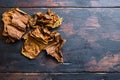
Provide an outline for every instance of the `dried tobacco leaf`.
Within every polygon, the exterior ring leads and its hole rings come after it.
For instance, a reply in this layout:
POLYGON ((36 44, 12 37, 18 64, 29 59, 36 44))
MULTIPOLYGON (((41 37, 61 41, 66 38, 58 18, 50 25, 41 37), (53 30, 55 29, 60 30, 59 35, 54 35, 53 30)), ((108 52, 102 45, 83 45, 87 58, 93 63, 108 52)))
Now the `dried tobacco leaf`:
POLYGON ((31 59, 37 58, 35 57, 38 56, 39 53, 43 50, 45 46, 48 42, 49 34, 48 33, 51 33, 47 31, 46 33, 46 29, 45 31, 44 28, 37 26, 36 27, 36 28, 30 31, 24 36, 25 42, 22 48, 22 54, 27 57, 31 59))
POLYGON ((27 24, 28 24, 28 19, 29 21, 30 16, 26 13, 17 8, 13 8, 8 11, 4 12, 2 16, 2 20, 4 23, 4 29, 2 34, 3 36, 7 36, 9 38, 5 41, 10 42, 15 42, 16 40, 20 40, 23 34, 25 33, 27 24))
POLYGON ((48 41, 50 42, 45 46, 45 49, 48 55, 50 55, 55 58, 58 62, 63 62, 63 60, 62 55, 63 57, 61 50, 62 46, 65 44, 66 40, 63 40, 61 36, 58 32, 55 31, 51 33, 51 37, 54 39, 52 41, 48 41))
POLYGON ((37 12, 34 14, 33 18, 31 18, 29 22, 30 26, 34 27, 32 26, 37 25, 38 25, 50 28, 54 28, 59 27, 62 23, 63 19, 58 16, 55 12, 52 12, 49 8, 47 13, 37 12))

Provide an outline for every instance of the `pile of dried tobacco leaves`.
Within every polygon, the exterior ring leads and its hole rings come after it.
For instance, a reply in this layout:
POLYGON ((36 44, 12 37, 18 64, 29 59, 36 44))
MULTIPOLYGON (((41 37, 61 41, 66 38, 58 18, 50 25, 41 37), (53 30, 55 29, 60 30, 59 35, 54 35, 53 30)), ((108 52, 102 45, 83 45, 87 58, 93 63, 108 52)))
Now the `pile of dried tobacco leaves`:
POLYGON ((28 14, 17 8, 13 8, 3 13, 2 18, 2 19, 4 23, 4 29, 2 35, 7 37, 7 38, 6 42, 9 43, 14 42, 18 40, 24 39, 24 45, 22 47, 22 54, 30 59, 33 59, 37 57, 42 50, 46 50, 47 54, 52 56, 53 57, 59 62, 63 62, 62 54, 61 49, 64 44, 65 44, 66 40, 62 39, 61 34, 56 31, 51 31, 53 32, 49 31, 54 28, 59 27, 62 23, 63 20, 57 14, 53 12, 52 12, 49 8, 47 13, 40 12, 36 12, 32 17, 28 14))

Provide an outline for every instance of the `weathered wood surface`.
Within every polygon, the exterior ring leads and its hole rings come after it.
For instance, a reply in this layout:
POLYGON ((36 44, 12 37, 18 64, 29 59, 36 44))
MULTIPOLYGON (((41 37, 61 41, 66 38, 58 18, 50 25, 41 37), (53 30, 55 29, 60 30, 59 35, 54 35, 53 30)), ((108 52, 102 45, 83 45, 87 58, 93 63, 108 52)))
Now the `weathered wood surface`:
POLYGON ((120 7, 120 0, 1 0, 0 3, 0 7, 32 7, 30 8, 35 7, 120 7))
POLYGON ((64 61, 64 63, 58 63, 55 59, 51 57, 46 55, 46 52, 42 52, 35 60, 30 60, 21 55, 20 50, 21 52, 21 47, 23 43, 23 41, 19 41, 15 43, 11 44, 6 44, 5 42, 5 38, 1 36, 1 35, 3 28, 3 22, 1 21, 1 15, 0 17, 0 80, 119 80, 120 78, 120 45, 120 0, 1 0, 0 3, 0 15, 5 11, 13 7, 19 7, 23 10, 32 15, 34 13, 32 12, 43 11, 47 11, 47 8, 50 8, 64 18, 64 21, 61 27, 57 29, 61 34, 67 41, 67 42, 62 49, 64 61))
MULTIPOLYGON (((63 72, 61 73, 68 72, 70 73, 75 72, 120 72, 120 13, 120 9, 118 8, 79 8, 75 9, 71 8, 53 8, 55 9, 51 9, 60 15, 60 16, 64 18, 64 21, 60 28, 57 29, 61 34, 67 41, 67 42, 62 49, 63 54, 64 62, 63 64, 59 63, 53 58, 49 56, 47 56, 45 52, 41 53, 35 60, 30 60, 21 55, 20 51, 22 45, 22 41, 19 41, 13 44, 6 44, 5 42, 5 38, 3 38, 0 33, 0 72, 51 72, 63 72)), ((47 9, 39 8, 19 8, 21 9, 32 15, 34 13, 32 12, 43 11, 47 11, 47 9)), ((0 15, 5 11, 9 9, 10 8, 0 8, 0 15)), ((0 20, 0 32, 2 32, 3 24, 0 20)))

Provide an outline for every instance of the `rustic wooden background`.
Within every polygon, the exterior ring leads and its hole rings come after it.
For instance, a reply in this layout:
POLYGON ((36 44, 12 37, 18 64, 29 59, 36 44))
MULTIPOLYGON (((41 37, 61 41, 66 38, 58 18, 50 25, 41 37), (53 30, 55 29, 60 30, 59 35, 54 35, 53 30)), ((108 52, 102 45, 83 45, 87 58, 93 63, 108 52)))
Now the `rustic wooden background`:
POLYGON ((1 0, 0 3, 0 80, 120 80, 120 26, 120 0, 1 0), (19 41, 15 43, 11 44, 6 44, 5 42, 5 38, 1 36, 1 35, 3 28, 3 23, 1 20, 1 16, 3 12, 8 10, 14 7, 18 7, 24 11, 32 15, 34 11, 35 12, 41 11, 43 12, 47 11, 48 8, 50 8, 62 17, 64 18, 64 21, 60 28, 56 30, 61 33, 61 34, 67 41, 67 42, 62 49, 64 61, 64 63, 58 63, 55 59, 51 57, 46 55, 46 52, 44 52, 38 56, 35 60, 30 60, 21 55, 20 50, 21 52, 21 47, 23 43, 23 41, 19 41))

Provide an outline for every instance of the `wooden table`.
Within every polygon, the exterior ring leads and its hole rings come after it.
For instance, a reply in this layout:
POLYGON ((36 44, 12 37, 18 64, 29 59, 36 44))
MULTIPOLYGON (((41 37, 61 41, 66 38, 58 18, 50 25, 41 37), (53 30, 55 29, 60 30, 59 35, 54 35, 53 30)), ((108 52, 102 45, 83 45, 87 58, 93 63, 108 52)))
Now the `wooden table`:
POLYGON ((3 23, 0 19, 0 80, 120 80, 120 0, 1 0, 0 3, 0 14, 1 16, 4 11, 10 10, 9 9, 14 7, 18 7, 24 11, 32 15, 34 11, 35 12, 41 11, 43 12, 47 11, 48 8, 50 8, 64 18, 64 21, 60 28, 56 30, 61 33, 61 34, 67 41, 67 42, 62 49, 64 61, 64 63, 58 63, 55 59, 51 57, 46 55, 46 52, 44 52, 38 56, 35 60, 30 60, 21 55, 20 51, 23 43, 23 41, 17 41, 16 43, 10 44, 6 44, 5 42, 5 38, 1 36, 1 35, 3 28, 3 23))

